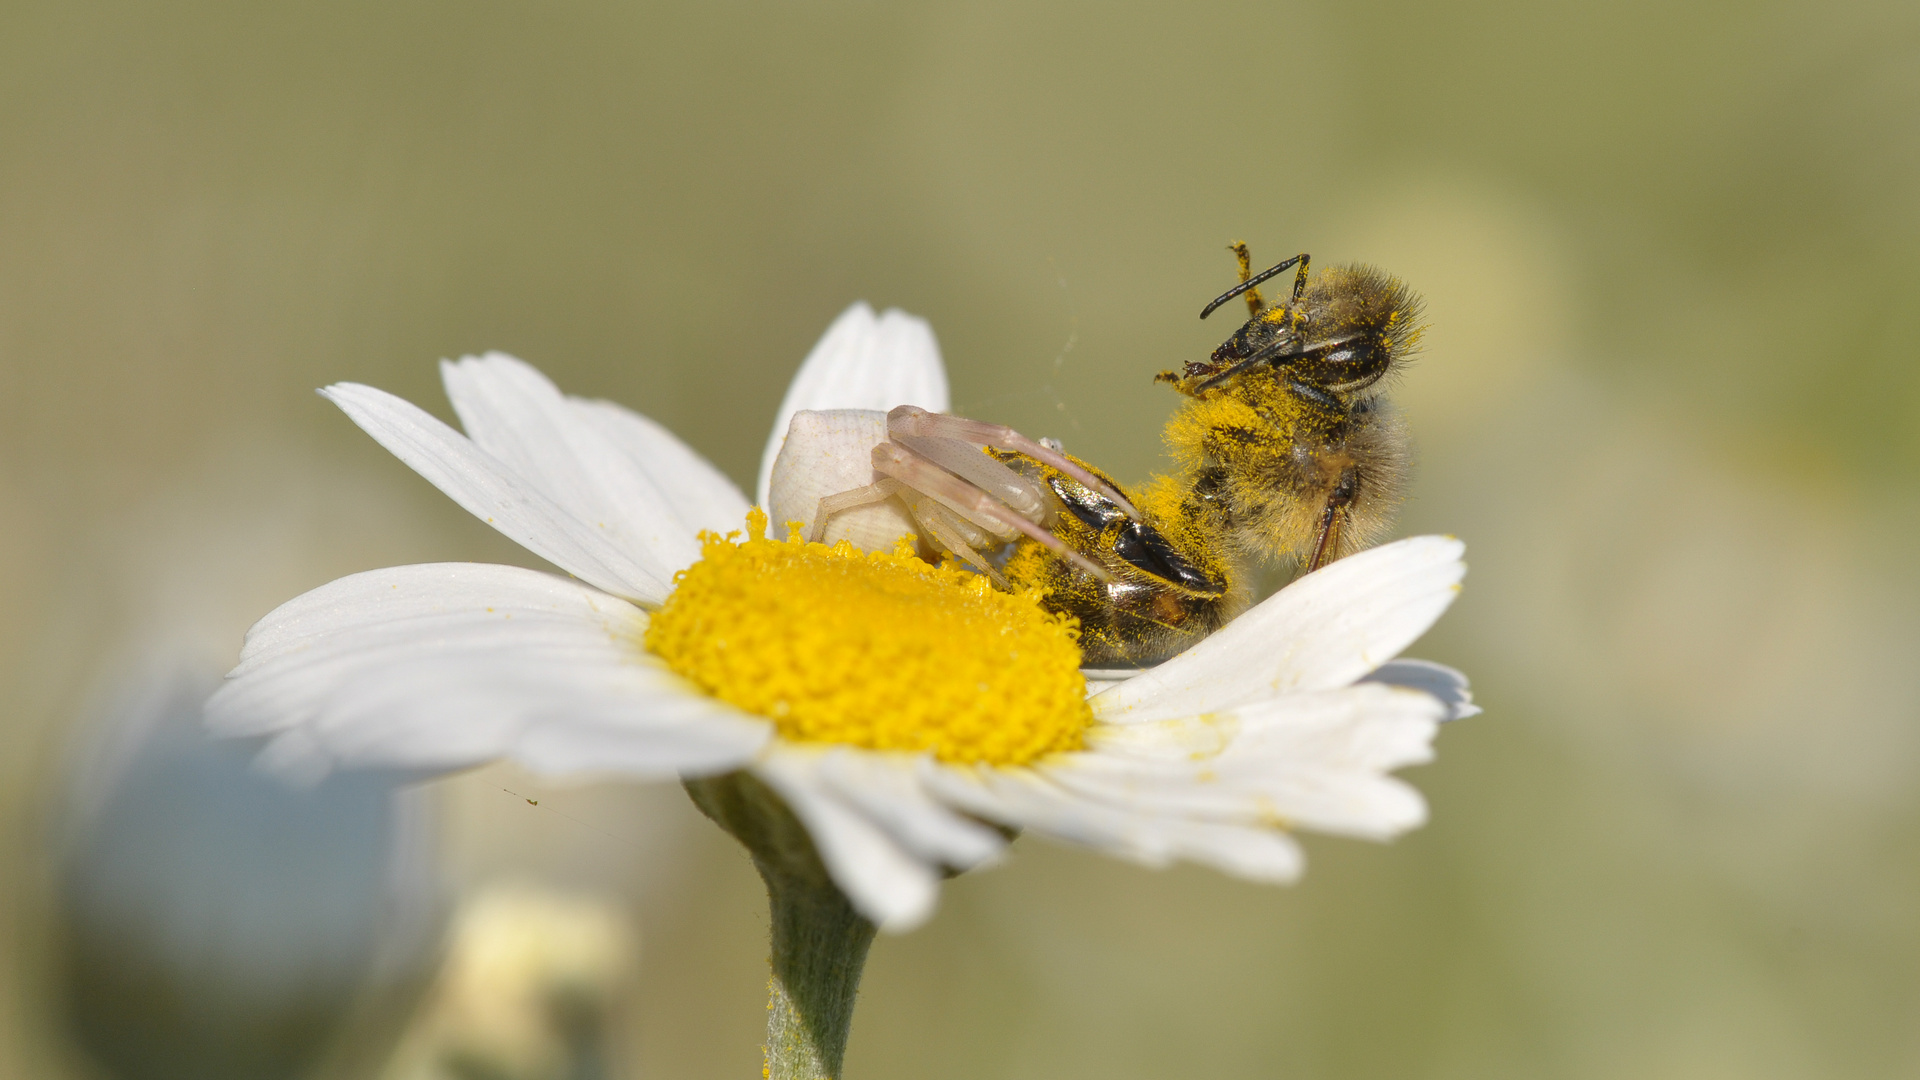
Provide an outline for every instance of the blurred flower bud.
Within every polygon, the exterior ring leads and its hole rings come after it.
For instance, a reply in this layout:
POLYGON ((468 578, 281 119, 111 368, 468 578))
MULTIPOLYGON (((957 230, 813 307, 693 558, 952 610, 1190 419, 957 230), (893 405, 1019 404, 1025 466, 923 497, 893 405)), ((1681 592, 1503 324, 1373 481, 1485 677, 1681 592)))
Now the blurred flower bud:
POLYGON ((399 777, 362 774, 338 777, 311 791, 297 791, 249 767, 255 746, 211 738, 201 728, 201 705, 219 681, 217 672, 170 656, 142 667, 109 705, 91 710, 58 846, 65 1012, 77 1043, 111 1077, 144 1080, 264 1080, 310 1074, 322 1061, 378 1054, 394 1035, 392 1021, 430 966, 438 922, 428 816, 421 792, 398 790, 399 777))
POLYGON ((439 981, 384 1075, 386 1080, 599 1080, 608 1075, 607 1020, 618 991, 634 965, 634 936, 622 911, 605 900, 562 894, 529 883, 489 886, 462 904, 439 981))

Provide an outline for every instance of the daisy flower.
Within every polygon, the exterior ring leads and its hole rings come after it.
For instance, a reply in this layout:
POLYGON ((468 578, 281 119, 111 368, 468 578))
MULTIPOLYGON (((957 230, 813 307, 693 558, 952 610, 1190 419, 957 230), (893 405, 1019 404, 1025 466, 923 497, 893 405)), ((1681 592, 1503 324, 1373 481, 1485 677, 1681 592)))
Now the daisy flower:
MULTIPOLYGON (((321 391, 382 445, 465 508, 572 577, 513 567, 455 563, 397 567, 345 577, 286 603, 249 631, 240 663, 207 708, 218 732, 267 737, 262 764, 312 782, 339 766, 453 770, 504 757, 541 773, 683 778, 703 810, 748 844, 773 893, 777 1006, 783 979, 823 985, 799 1012, 841 1014, 809 1076, 833 1073, 867 934, 913 927, 932 913, 942 877, 993 861, 1017 831, 1031 831, 1154 866, 1187 859, 1260 881, 1291 882, 1303 867, 1293 828, 1384 840, 1425 820, 1423 799, 1390 771, 1426 761, 1439 722, 1472 711, 1463 676, 1439 665, 1393 659, 1449 606, 1464 572, 1458 540, 1423 536, 1364 551, 1302 578, 1172 661, 1122 681, 1083 678, 1071 623, 962 571, 925 564, 891 542, 912 524, 885 505, 850 515, 835 546, 765 537, 765 518, 720 472, 658 424, 613 403, 568 397, 529 364, 499 353, 442 364, 444 383, 465 435, 397 397, 360 384, 337 384, 321 391), (838 972, 782 973, 782 936, 806 938, 829 916, 800 904, 783 931, 781 884, 810 868, 830 882, 853 956, 796 960, 838 972)), ((779 411, 761 468, 758 503, 780 511, 871 480, 864 453, 884 432, 884 410, 904 403, 944 412, 947 385, 932 332, 920 319, 859 304, 842 314, 804 362, 779 411)))

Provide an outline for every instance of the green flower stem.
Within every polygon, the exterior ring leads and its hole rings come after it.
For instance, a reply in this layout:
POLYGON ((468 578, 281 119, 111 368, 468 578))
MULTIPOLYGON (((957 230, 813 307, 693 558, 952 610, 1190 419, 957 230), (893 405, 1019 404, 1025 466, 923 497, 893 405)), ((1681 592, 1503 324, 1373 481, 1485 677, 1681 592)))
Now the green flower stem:
POLYGON ((765 1066, 768 1080, 835 1080, 839 1078, 861 973, 876 927, 859 914, 830 879, 807 832, 776 794, 749 774, 738 772, 717 777, 688 780, 685 785, 694 802, 704 813, 745 845, 767 886, 771 910, 771 980, 765 1066))
POLYGON ((836 887, 820 888, 765 873, 771 905, 772 941, 770 993, 766 1059, 770 1080, 825 1080, 839 1077, 861 974, 876 925, 859 915, 836 887))

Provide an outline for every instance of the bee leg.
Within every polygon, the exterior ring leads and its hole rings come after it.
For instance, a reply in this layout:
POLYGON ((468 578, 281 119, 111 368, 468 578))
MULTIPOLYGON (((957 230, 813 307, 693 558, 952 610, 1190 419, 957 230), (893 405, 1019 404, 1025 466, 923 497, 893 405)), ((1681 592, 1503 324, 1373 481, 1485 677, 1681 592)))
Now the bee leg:
POLYGON ((900 482, 889 477, 868 486, 847 491, 824 497, 818 502, 808 540, 817 543, 822 542, 829 520, 842 512, 862 506, 881 502, 904 490, 900 482))
POLYGON ((888 442, 876 445, 871 455, 874 469, 933 499, 949 510, 1005 540, 1013 540, 1019 533, 1028 536, 1101 581, 1110 581, 1113 577, 1107 570, 1068 547, 1052 533, 1010 509, 987 493, 900 444, 888 442))
MULTIPOLYGON (((1227 246, 1236 257, 1238 265, 1240 283, 1247 284, 1252 277, 1250 250, 1244 241, 1234 241, 1227 246)), ((1264 310, 1266 305, 1257 285, 1248 288, 1243 295, 1248 307, 1251 317, 1258 317, 1264 310)))
POLYGON ((1351 468, 1344 472, 1331 493, 1322 512, 1313 553, 1305 572, 1310 573, 1337 559, 1346 520, 1357 491, 1357 477, 1351 468))
POLYGON ((1289 380, 1286 385, 1289 392, 1304 402, 1330 412, 1338 412, 1342 410, 1341 402, 1329 392, 1297 380, 1289 380))
POLYGON ((959 440, 1023 454, 1066 475, 1116 504, 1133 520, 1141 520, 1137 509, 1114 488, 1062 454, 1031 439, 1008 427, 930 412, 911 405, 903 405, 891 410, 888 416, 890 433, 959 440))

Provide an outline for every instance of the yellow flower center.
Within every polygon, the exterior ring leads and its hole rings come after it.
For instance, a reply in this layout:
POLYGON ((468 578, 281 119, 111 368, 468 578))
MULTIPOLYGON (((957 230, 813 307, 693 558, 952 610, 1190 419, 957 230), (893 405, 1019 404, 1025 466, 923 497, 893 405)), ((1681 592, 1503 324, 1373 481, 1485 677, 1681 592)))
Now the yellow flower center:
POLYGON ((1074 619, 1042 610, 1038 595, 995 592, 980 576, 923 562, 904 544, 893 553, 861 553, 844 541, 834 546, 765 539, 766 515, 756 508, 749 516, 747 542, 703 533, 703 558, 676 577, 676 589, 647 625, 645 647, 712 695, 772 721, 782 736, 795 741, 845 744, 876 750, 929 751, 944 762, 1015 765, 1049 753, 1078 749, 1089 721, 1074 619))

